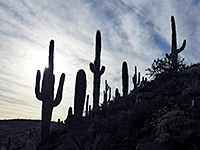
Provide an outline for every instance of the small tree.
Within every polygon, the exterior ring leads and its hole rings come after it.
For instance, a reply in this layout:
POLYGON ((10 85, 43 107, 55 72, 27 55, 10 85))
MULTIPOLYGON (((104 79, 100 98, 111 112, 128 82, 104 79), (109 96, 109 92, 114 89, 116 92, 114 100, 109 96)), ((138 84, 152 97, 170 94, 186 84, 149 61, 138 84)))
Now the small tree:
MULTIPOLYGON (((165 54, 167 55, 163 58, 159 59, 160 58, 154 59, 154 60, 151 66, 151 68, 148 68, 144 70, 147 71, 146 75, 149 75, 149 78, 153 79, 157 77, 157 75, 164 74, 162 73, 169 74, 174 72, 174 71, 172 62, 168 54, 165 54)), ((177 71, 179 71, 183 70, 186 66, 183 62, 184 61, 184 57, 182 60, 177 62, 177 71)))

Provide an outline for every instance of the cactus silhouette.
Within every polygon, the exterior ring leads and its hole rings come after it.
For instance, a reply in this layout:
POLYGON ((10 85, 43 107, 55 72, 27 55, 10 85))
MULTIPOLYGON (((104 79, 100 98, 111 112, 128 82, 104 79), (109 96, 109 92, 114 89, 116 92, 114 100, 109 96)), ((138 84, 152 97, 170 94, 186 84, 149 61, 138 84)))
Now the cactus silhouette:
POLYGON ((119 98, 120 96, 120 94, 118 88, 116 88, 115 91, 115 99, 119 98))
POLYGON ((66 118, 65 122, 66 124, 68 120, 72 118, 73 114, 72 113, 72 107, 69 107, 68 110, 67 118, 66 118))
POLYGON ((168 59, 169 57, 170 59, 172 62, 172 66, 174 70, 177 70, 178 64, 178 54, 182 52, 184 49, 186 45, 186 40, 184 40, 182 45, 178 50, 177 47, 176 33, 176 29, 174 16, 171 16, 171 20, 172 34, 171 52, 170 56, 167 55, 168 59))
POLYGON ((87 116, 89 113, 89 95, 87 95, 86 104, 86 108, 85 115, 87 116))
POLYGON ((55 100, 54 97, 54 89, 55 77, 53 73, 53 69, 54 61, 53 63, 54 47, 54 41, 52 40, 50 41, 49 52, 49 61, 48 68, 45 68, 43 76, 42 84, 42 88, 40 92, 40 83, 41 75, 40 70, 37 71, 36 80, 35 92, 37 99, 42 101, 42 113, 41 132, 41 136, 42 142, 46 142, 48 136, 50 131, 50 125, 53 108, 54 107, 58 106, 61 101, 64 82, 65 78, 65 74, 63 72, 60 78, 59 84, 55 100))
POLYGON ((133 77, 132 78, 133 83, 134 85, 134 89, 136 89, 140 84, 140 73, 139 71, 137 76, 137 66, 135 66, 135 72, 133 77))
POLYGON ((109 85, 109 93, 108 102, 110 102, 111 98, 111 87, 109 85))
POLYGON ((105 86, 104 95, 104 99, 103 103, 106 104, 107 104, 107 94, 109 87, 107 83, 107 80, 105 80, 105 86))
POLYGON ((128 93, 128 70, 127 63, 124 61, 122 65, 122 86, 123 96, 126 96, 128 93))
POLYGON ((101 34, 99 30, 98 30, 96 34, 96 45, 95 58, 94 63, 90 62, 90 69, 93 74, 94 74, 93 89, 93 109, 97 108, 98 106, 99 108, 99 101, 100 85, 100 80, 101 76, 104 72, 105 70, 105 66, 102 66, 100 70, 100 62, 101 46, 101 34))
POLYGON ((69 107, 68 110, 68 116, 72 116, 72 107, 69 107))
POLYGON ((74 105, 74 115, 77 116, 81 117, 83 113, 84 106, 86 93, 86 85, 87 87, 86 79, 86 75, 84 70, 82 69, 78 71, 76 78, 75 90, 74 105))

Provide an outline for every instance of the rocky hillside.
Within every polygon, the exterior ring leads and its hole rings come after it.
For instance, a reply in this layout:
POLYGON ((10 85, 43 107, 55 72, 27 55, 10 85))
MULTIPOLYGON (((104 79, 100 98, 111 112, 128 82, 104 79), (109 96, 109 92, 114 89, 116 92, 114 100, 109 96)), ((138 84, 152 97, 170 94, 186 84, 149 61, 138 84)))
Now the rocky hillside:
POLYGON ((200 64, 195 64, 179 72, 171 74, 159 74, 154 80, 149 81, 130 92, 127 96, 119 97, 111 101, 106 104, 102 104, 100 108, 90 112, 88 116, 81 118, 69 115, 64 126, 67 126, 55 141, 41 146, 40 148, 51 149, 95 150, 109 149, 110 150, 124 150, 135 149, 139 150, 176 149, 200 149, 200 78, 200 64))

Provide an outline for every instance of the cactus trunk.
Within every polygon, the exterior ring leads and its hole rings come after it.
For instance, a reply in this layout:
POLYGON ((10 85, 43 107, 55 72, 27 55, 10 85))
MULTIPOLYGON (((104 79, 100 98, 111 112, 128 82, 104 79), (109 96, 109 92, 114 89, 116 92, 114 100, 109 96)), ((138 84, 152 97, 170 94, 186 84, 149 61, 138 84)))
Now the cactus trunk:
POLYGON ((126 96, 128 93, 128 70, 127 63, 124 61, 122 65, 122 86, 123 96, 126 96))
POLYGON ((75 92, 74 105, 74 115, 80 117, 82 116, 84 107, 86 92, 86 85, 87 87, 86 80, 86 75, 84 70, 82 69, 78 71, 76 78, 75 92))
POLYGON ((42 117, 41 130, 42 128, 41 133, 41 137, 43 140, 43 142, 47 142, 46 141, 50 132, 50 127, 51 119, 53 108, 53 106, 52 106, 47 103, 47 104, 44 102, 43 101, 42 108, 42 117))

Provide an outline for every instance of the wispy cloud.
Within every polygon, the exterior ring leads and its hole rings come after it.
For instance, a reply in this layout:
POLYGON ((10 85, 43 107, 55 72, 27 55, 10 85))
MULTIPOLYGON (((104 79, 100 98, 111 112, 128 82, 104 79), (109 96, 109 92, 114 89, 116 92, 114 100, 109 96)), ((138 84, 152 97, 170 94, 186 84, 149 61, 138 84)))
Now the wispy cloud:
MULTIPOLYGON (((102 34, 102 46, 101 65, 106 65, 106 72, 102 77, 101 88, 101 92, 104 87, 104 80, 107 79, 112 88, 112 94, 117 86, 121 90, 121 65, 124 60, 128 61, 130 79, 132 75, 135 64, 144 76, 144 69, 150 67, 153 59, 164 56, 164 54, 170 52, 171 36, 171 29, 170 16, 174 15, 176 19, 178 42, 178 47, 185 38, 187 41, 187 46, 185 51, 180 55, 186 59, 187 64, 199 61, 200 55, 199 50, 200 40, 200 22, 198 14, 200 13, 200 4, 197 0, 186 1, 188 0, 178 1, 160 1, 156 0, 148 1, 135 0, 103 1, 72 0, 64 1, 55 1, 51 0, 45 1, 24 1, 13 1, 9 0, 0 2, 0 54, 1 58, 0 63, 0 110, 1 118, 25 117, 30 118, 40 118, 41 103, 34 96, 35 77, 37 69, 43 70, 47 63, 49 40, 55 39, 55 74, 56 80, 55 91, 56 91, 59 79, 62 72, 66 73, 66 79, 64 87, 64 94, 62 102, 58 107, 54 109, 53 119, 61 118, 65 119, 68 107, 73 106, 75 79, 77 71, 82 68, 86 71, 88 84, 87 89, 87 93, 92 97, 93 74, 89 71, 89 63, 94 61, 94 53, 95 34, 96 30, 100 29, 102 34)), ((133 88, 132 84, 130 80, 130 88, 133 88)))

